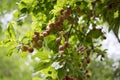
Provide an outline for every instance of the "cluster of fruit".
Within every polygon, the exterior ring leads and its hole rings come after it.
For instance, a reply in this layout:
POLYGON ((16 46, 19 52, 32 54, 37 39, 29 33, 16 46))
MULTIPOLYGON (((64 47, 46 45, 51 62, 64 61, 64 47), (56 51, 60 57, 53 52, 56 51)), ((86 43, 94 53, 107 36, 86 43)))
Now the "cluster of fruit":
MULTIPOLYGON (((59 35, 60 35, 63 29, 63 24, 64 20, 69 18, 71 13, 71 12, 70 8, 65 9, 67 10, 62 10, 64 9, 60 10, 60 15, 58 19, 55 23, 50 23, 48 29, 52 30, 56 30, 59 31, 59 35)), ((67 48, 69 44, 67 40, 66 42, 65 40, 64 45, 59 45, 59 52, 62 53, 64 52, 65 48, 67 48)), ((56 43, 59 44, 61 43, 61 38, 59 37, 57 38, 56 39, 56 43)))
MULTIPOLYGON (((35 33, 34 31, 34 34, 32 38, 32 47, 30 47, 30 49, 25 45, 23 45, 22 50, 23 51, 27 51, 28 50, 31 54, 34 50, 34 48, 41 48, 42 46, 43 41, 44 37, 45 37, 50 34, 51 31, 59 31, 57 32, 61 33, 59 32, 63 30, 63 24, 64 20, 69 18, 71 13, 71 11, 68 7, 66 10, 62 10, 64 9, 60 10, 60 15, 57 21, 56 19, 56 22, 52 23, 51 23, 48 25, 46 30, 44 30, 40 35, 40 33, 36 31, 35 33)), ((68 47, 69 44, 67 40, 66 42, 65 40, 64 45, 60 45, 59 47, 59 51, 62 52, 64 52, 64 49, 68 47)), ((56 38, 56 43, 60 44, 61 42, 61 38, 59 37, 60 38, 56 38)))
POLYGON ((28 51, 29 52, 31 53, 35 50, 31 47, 28 47, 27 45, 23 45, 22 48, 23 53, 24 52, 28 51))
POLYGON ((49 30, 45 30, 41 35, 39 32, 35 31, 33 36, 32 39, 32 47, 29 48, 27 45, 23 45, 22 47, 22 51, 25 52, 27 51, 31 53, 34 51, 34 48, 42 48, 43 41, 44 37, 48 35, 50 33, 49 30))
POLYGON ((50 23, 47 28, 49 29, 47 30, 54 30, 59 31, 63 30, 63 25, 62 25, 65 19, 68 19, 70 16, 71 12, 70 8, 65 9, 67 10, 62 10, 64 9, 60 10, 60 16, 58 16, 58 18, 54 23, 50 23))
POLYGON ((32 53, 34 50, 34 48, 41 48, 42 46, 43 39, 43 35, 39 35, 41 34, 38 32, 34 32, 34 34, 32 38, 32 47, 28 47, 28 45, 23 45, 22 48, 23 53, 24 52, 29 51, 27 52, 32 53))

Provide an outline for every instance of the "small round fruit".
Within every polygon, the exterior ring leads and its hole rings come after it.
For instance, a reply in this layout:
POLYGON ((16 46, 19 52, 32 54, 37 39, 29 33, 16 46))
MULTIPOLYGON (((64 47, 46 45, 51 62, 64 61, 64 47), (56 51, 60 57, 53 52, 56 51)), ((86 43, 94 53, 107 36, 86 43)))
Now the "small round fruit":
POLYGON ((59 51, 62 51, 66 48, 62 45, 59 46, 59 51))
POLYGON ((60 26, 61 24, 60 20, 59 22, 58 20, 56 23, 56 26, 60 26))
POLYGON ((35 35, 32 37, 32 41, 37 41, 39 38, 39 36, 35 35))
POLYGON ((37 36, 39 36, 40 33, 36 31, 36 32, 33 33, 37 36))
POLYGON ((61 41, 60 37, 59 39, 58 37, 56 40, 56 43, 60 43, 61 41))
POLYGON ((54 23, 50 23, 49 26, 50 29, 53 29, 54 27, 54 23))
POLYGON ((60 11, 61 16, 62 15, 63 15, 64 10, 62 8, 60 11))
POLYGON ((85 76, 88 78, 92 77, 88 74, 85 76))
POLYGON ((27 45, 23 45, 22 47, 22 51, 25 52, 28 50, 28 46, 27 45))
POLYGON ((90 71, 86 70, 85 73, 88 73, 90 71))
POLYGON ((90 58, 88 57, 86 61, 88 65, 90 62, 90 58))
POLYGON ((28 51, 31 53, 35 50, 31 47, 27 49, 29 50, 28 51))
POLYGON ((44 37, 45 37, 49 34, 45 31, 42 33, 44 37))
POLYGON ((48 33, 46 34, 50 34, 50 29, 44 30, 48 33))
POLYGON ((68 41, 65 41, 64 44, 65 47, 68 47, 69 45, 68 41))
POLYGON ((68 18, 70 16, 71 12, 70 8, 69 10, 68 8, 65 12, 65 17, 68 18))

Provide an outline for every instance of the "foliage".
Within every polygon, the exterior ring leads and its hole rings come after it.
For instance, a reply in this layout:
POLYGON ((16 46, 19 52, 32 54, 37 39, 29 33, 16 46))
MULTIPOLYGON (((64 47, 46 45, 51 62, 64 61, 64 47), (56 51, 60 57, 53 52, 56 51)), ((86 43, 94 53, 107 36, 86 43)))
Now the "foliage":
POLYGON ((32 72, 29 67, 30 66, 26 66, 25 63, 25 59, 26 61, 28 60, 24 58, 24 59, 19 57, 21 56, 19 55, 6 56, 5 54, 7 50, 6 48, 0 48, 0 80, 31 80, 32 78, 31 74, 32 76, 32 72))
POLYGON ((116 35, 117 37, 119 26, 120 17, 119 14, 120 8, 119 4, 120 4, 119 0, 117 0, 117 2, 113 0, 79 0, 46 0, 20 0, 18 4, 18 8, 14 15, 16 19, 15 21, 11 21, 8 25, 5 34, 6 32, 6 38, 2 41, 0 42, 1 46, 8 47, 10 46, 10 50, 8 51, 7 55, 11 55, 11 54, 16 52, 22 54, 22 56, 26 56, 27 53, 33 53, 32 57, 34 61, 35 57, 40 59, 39 63, 34 67, 34 71, 36 72, 40 72, 41 74, 45 74, 45 76, 40 78, 42 79, 51 80, 76 80, 85 79, 85 80, 89 79, 91 75, 85 72, 88 68, 89 65, 91 61, 90 61, 93 56, 97 57, 101 54, 101 61, 105 56, 105 50, 101 50, 101 46, 98 42, 105 39, 104 32, 102 32, 102 27, 101 27, 104 22, 106 22, 110 25, 109 29, 111 30, 112 29, 116 35), (21 25, 26 23, 30 23, 28 24, 32 25, 27 27, 28 29, 22 31, 22 33, 19 33, 18 29, 18 25, 23 26, 21 25))
POLYGON ((0 0, 0 15, 13 10, 13 8, 14 10, 17 2, 18 1, 20 0, 18 0, 0 0))
POLYGON ((96 80, 94 79, 101 80, 119 80, 120 78, 119 74, 120 76, 120 68, 119 70, 120 66, 120 62, 118 61, 114 61, 111 59, 106 58, 104 61, 96 60, 98 59, 91 61, 91 63, 89 67, 90 71, 87 71, 87 72, 92 74, 91 78, 89 79, 92 80, 96 80))

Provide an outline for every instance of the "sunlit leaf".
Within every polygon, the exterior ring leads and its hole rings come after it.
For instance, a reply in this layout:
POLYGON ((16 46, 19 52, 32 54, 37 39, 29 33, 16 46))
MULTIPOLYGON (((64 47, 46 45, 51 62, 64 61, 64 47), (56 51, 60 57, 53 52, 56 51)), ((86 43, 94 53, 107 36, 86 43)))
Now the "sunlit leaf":
POLYGON ((36 65, 34 69, 35 71, 39 71, 48 67, 51 65, 51 62, 40 62, 40 63, 36 65))
POLYGON ((15 32, 14 26, 15 22, 10 22, 7 27, 6 31, 6 35, 8 38, 15 39, 16 35, 16 30, 15 32))

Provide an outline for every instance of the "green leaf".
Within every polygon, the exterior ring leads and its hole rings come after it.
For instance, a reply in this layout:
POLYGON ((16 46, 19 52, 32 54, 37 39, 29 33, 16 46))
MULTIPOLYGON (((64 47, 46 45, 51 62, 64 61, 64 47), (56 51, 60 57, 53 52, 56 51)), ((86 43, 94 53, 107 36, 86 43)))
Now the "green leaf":
MULTIPOLYGON (((41 73, 46 74, 46 78, 50 78, 53 80, 56 80, 57 74, 56 70, 51 66, 48 67, 39 71, 41 73)), ((48 80, 50 79, 46 79, 48 80)))
POLYGON ((7 56, 11 56, 14 50, 14 48, 11 48, 13 49, 8 50, 6 54, 7 56))
POLYGON ((118 9, 115 13, 114 11, 114 18, 118 18, 119 16, 119 12, 118 9))
POLYGON ((8 46, 12 47, 15 47, 16 46, 16 42, 13 40, 7 39, 3 39, 5 40, 0 41, 0 46, 3 47, 10 47, 8 46))
POLYGON ((46 51, 39 51, 39 52, 32 56, 32 58, 38 57, 39 58, 42 60, 44 60, 48 59, 48 52, 46 51))
POLYGON ((6 32, 6 36, 11 39, 15 39, 16 35, 14 27, 13 27, 15 23, 14 22, 10 22, 7 27, 6 32))
POLYGON ((92 29, 88 34, 87 36, 89 36, 97 39, 98 38, 102 35, 103 35, 103 34, 100 29, 92 29))
POLYGON ((74 73, 74 66, 70 64, 72 63, 68 62, 66 64, 70 71, 68 72, 73 73, 74 73))
POLYGON ((21 11, 21 13, 26 13, 27 12, 27 8, 22 8, 21 11))
POLYGON ((36 65, 35 66, 34 70, 37 71, 39 71, 43 69, 48 68, 51 64, 51 62, 47 62, 43 61, 38 64, 36 65))
POLYGON ((80 9, 82 9, 87 8, 85 7, 89 4, 87 2, 83 1, 81 1, 80 9))
POLYGON ((59 80, 62 80, 66 74, 66 71, 63 66, 62 68, 58 69, 58 76, 59 80))
POLYGON ((119 39, 118 34, 119 34, 120 22, 120 16, 117 18, 116 18, 114 22, 115 24, 113 28, 113 31, 118 39, 119 39))
POLYGON ((58 46, 55 42, 56 37, 53 35, 49 35, 49 36, 45 38, 45 43, 47 44, 46 47, 48 47, 52 50, 57 52, 57 50, 58 46))
POLYGON ((18 11, 15 11, 13 15, 15 18, 19 18, 20 14, 18 11))

